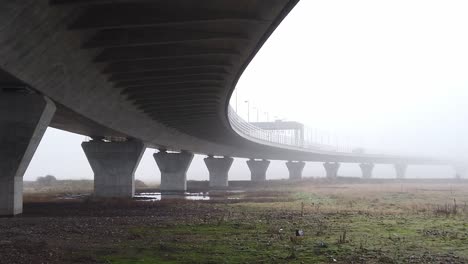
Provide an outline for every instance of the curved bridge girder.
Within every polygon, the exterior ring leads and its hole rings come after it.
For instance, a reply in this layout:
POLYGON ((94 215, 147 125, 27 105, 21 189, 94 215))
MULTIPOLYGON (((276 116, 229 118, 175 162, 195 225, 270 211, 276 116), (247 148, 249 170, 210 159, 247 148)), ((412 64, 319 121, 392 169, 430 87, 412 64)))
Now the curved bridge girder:
POLYGON ((52 99, 59 107, 52 123, 54 127, 91 136, 108 136, 137 138, 154 147, 225 156, 291 160, 302 160, 394 163, 401 160, 390 157, 375 157, 310 151, 270 146, 242 137, 231 128, 227 115, 227 107, 230 96, 240 76, 265 41, 299 0, 170 0, 32 0, 18 1, 6 0, 0 19, 0 58, 0 67, 20 81, 12 84, 8 78, 2 77, 4 85, 14 87, 28 86, 52 99))

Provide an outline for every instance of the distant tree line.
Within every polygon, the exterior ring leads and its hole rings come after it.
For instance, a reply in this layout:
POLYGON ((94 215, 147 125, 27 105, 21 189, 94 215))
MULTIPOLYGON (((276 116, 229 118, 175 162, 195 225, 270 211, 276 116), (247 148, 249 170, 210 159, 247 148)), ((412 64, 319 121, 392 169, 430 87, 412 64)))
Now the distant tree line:
POLYGON ((45 175, 47 176, 42 176, 37 178, 36 181, 39 186, 47 187, 52 186, 55 184, 56 184, 57 180, 55 176, 51 175, 45 175))

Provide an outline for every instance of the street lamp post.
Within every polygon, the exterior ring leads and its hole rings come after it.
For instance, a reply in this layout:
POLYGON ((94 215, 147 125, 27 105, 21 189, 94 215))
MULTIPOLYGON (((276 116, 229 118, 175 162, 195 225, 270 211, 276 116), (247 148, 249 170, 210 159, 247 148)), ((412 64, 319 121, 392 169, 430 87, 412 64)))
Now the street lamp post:
POLYGON ((247 107, 248 113, 247 120, 250 124, 250 102, 247 100, 244 102, 247 103, 247 107))
POLYGON ((259 122, 259 108, 257 107, 252 108, 255 110, 256 110, 256 122, 259 122))

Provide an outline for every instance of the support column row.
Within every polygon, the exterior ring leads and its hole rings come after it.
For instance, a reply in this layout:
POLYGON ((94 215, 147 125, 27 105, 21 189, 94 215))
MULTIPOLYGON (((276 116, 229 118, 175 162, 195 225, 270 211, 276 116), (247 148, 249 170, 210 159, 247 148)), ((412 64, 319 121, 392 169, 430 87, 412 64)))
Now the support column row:
MULTIPOLYGON (((56 110, 55 106, 52 101, 40 95, 31 93, 10 93, 0 92, 0 215, 14 215, 22 212, 22 190, 23 176, 56 110)), ((132 197, 134 193, 134 174, 144 150, 144 145, 139 141, 116 142, 105 142, 96 140, 82 144, 84 151, 95 174, 95 195, 103 197, 132 197)), ((186 174, 194 155, 188 152, 172 153, 162 151, 153 155, 161 171, 161 190, 186 191, 186 174)), ((204 160, 210 173, 210 187, 225 187, 228 183, 228 172, 233 162, 233 158, 219 158, 209 157, 204 160)), ((252 181, 265 181, 270 160, 251 160, 246 162, 250 170, 252 181)), ((289 171, 290 179, 301 179, 305 162, 289 162, 285 163, 289 171)), ((336 177, 340 163, 324 163, 328 177, 336 177)), ((373 164, 361 164, 363 177, 367 178, 372 176, 373 164)), ((407 168, 406 164, 395 164, 398 179, 403 178, 407 168)))

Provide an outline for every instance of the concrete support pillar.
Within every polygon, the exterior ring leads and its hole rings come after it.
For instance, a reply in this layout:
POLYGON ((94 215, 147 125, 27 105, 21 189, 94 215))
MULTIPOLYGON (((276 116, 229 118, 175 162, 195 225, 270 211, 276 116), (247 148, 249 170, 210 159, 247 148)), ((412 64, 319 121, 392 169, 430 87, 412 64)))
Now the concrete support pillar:
POLYGON ((468 170, 466 166, 462 165, 454 165, 453 168, 455 172, 455 179, 460 179, 465 178, 468 170))
POLYGON ((368 178, 372 178, 372 173, 374 166, 374 164, 372 163, 362 163, 358 165, 360 166, 362 173, 362 177, 368 179, 368 178))
POLYGON ((302 173, 305 166, 305 162, 301 161, 296 162, 290 161, 286 162, 286 164, 289 171, 289 179, 292 180, 301 180, 302 178, 302 173))
POLYGON ((41 95, 25 93, 8 93, 0 91, 0 216, 10 216, 22 213, 23 203, 23 176, 55 112, 56 108, 53 102, 41 95))
POLYGON ((407 168, 407 164, 401 163, 396 163, 398 164, 394 164, 395 169, 396 173, 396 177, 397 179, 401 179, 405 178, 405 176, 407 168))
POLYGON ((144 144, 138 141, 114 142, 106 142, 98 140, 91 141, 82 143, 82 147, 94 173, 94 195, 98 197, 113 197, 132 198, 135 192, 134 175, 136 169, 145 150, 144 144))
POLYGON ((336 163, 331 163, 327 162, 323 164, 323 165, 326 171, 326 177, 329 178, 335 178, 337 177, 337 173, 340 166, 340 163, 334 162, 336 163))
POLYGON ((219 187, 228 187, 228 173, 230 169, 234 159, 230 157, 219 158, 215 158, 212 156, 208 156, 204 161, 209 171, 209 186, 214 188, 219 187))
POLYGON ((153 155, 156 162, 160 170, 161 174, 161 180, 160 191, 186 191, 187 187, 186 178, 187 178, 186 174, 189 167, 193 159, 194 155, 191 153, 185 151, 178 153, 169 153, 163 150, 153 155))
POLYGON ((251 172, 251 181, 257 182, 261 182, 266 181, 266 172, 269 166, 270 162, 271 161, 265 160, 257 160, 251 159, 247 161, 247 164, 251 172))

